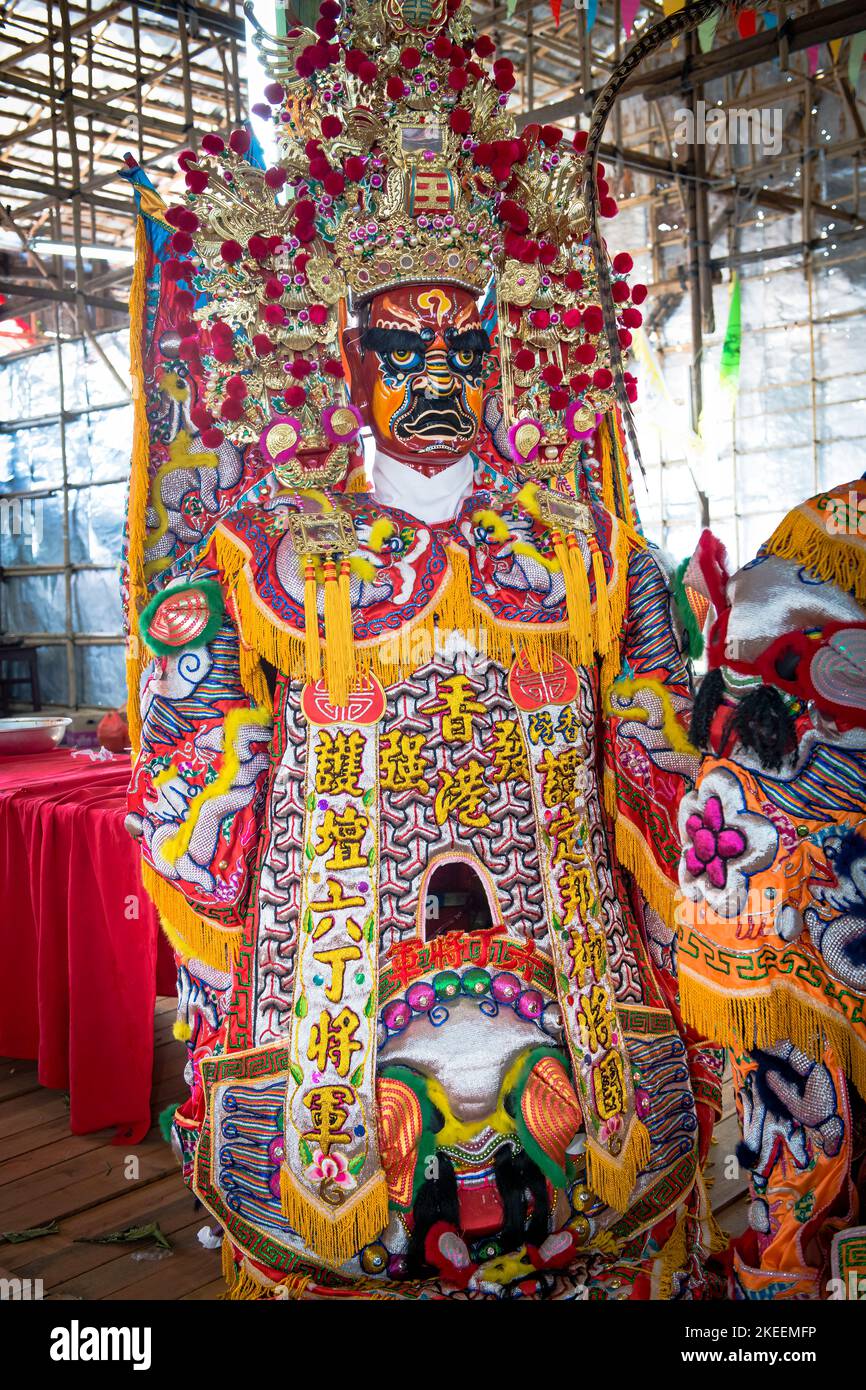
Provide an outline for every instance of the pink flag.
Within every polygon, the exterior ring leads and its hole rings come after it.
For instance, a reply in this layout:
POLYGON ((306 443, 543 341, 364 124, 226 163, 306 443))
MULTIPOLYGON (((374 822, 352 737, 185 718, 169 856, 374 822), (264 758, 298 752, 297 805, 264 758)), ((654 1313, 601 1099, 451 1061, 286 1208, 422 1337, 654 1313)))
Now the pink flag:
POLYGON ((626 36, 630 38, 635 18, 638 11, 641 5, 641 0, 621 0, 621 16, 626 36))
POLYGON ((813 45, 808 47, 807 51, 808 67, 809 77, 814 76, 818 66, 819 58, 819 45, 813 45))

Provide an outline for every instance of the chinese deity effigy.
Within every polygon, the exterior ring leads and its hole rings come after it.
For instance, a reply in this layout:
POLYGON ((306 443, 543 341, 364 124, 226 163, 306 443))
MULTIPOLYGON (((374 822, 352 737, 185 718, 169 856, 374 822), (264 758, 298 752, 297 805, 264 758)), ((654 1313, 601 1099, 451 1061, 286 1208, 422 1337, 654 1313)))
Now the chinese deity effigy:
POLYGON ((682 797, 679 813, 681 843, 678 970, 685 1016, 729 1047, 742 1132, 737 1158, 751 1179, 750 1231, 732 1249, 733 1293, 740 1298, 859 1298, 866 1269, 866 1227, 861 1225, 866 1151, 866 699, 866 482, 859 480, 810 499, 789 513, 753 561, 731 576, 723 548, 706 532, 686 575, 714 606, 706 675, 694 706, 692 740, 705 751, 695 786, 682 797))
POLYGON ((231 1297, 701 1298, 718 1289, 706 1261, 725 1244, 713 1223, 701 1174, 720 1101, 721 1055, 682 1021, 673 962, 681 798, 693 794, 701 758, 685 731, 692 696, 686 639, 665 571, 636 516, 626 439, 635 384, 622 365, 646 290, 629 282, 630 256, 609 255, 598 227, 616 211, 590 137, 529 125, 518 131, 507 107, 512 65, 473 32, 468 3, 324 0, 316 27, 258 39, 273 79, 265 92, 278 156, 268 165, 246 128, 182 154, 187 196, 168 210, 136 169, 138 267, 133 294, 133 363, 139 382, 127 554, 133 768, 128 823, 141 845, 144 878, 178 955, 178 1037, 187 1044, 189 1095, 171 1118, 185 1179, 224 1231, 223 1262, 231 1297))

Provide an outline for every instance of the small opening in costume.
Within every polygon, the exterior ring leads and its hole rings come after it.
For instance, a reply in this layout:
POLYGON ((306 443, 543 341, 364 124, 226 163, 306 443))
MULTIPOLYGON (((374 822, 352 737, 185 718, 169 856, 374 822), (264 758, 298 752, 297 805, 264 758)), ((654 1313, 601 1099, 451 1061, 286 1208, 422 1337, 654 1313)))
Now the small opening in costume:
POLYGON ((424 936, 427 941, 449 932, 475 932, 489 929, 494 925, 487 893, 480 876, 472 866, 464 861, 450 861, 439 865, 433 872, 427 886, 425 909, 424 936))

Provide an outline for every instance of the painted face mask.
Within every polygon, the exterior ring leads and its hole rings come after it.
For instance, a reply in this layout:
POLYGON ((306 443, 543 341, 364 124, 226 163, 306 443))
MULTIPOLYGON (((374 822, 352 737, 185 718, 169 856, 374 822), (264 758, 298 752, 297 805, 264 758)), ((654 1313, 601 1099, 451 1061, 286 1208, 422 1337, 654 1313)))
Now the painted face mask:
POLYGON ((367 403, 368 422, 380 447, 404 462, 428 468, 448 466, 472 448, 481 422, 483 365, 491 346, 472 295, 460 288, 411 286, 384 292, 372 301, 368 324, 361 329, 358 364, 367 403))

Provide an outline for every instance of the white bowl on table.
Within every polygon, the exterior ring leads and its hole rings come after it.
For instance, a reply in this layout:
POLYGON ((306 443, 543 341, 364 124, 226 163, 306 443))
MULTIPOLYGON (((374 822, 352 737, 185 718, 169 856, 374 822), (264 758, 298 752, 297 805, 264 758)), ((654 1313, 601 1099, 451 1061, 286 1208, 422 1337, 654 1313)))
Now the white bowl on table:
POLYGON ((60 743, 68 726, 73 722, 70 717, 32 715, 0 719, 0 756, 20 756, 50 751, 60 743))

